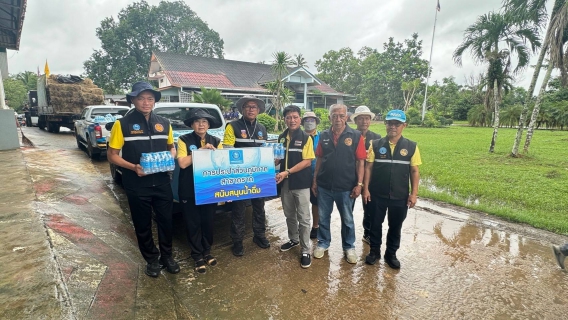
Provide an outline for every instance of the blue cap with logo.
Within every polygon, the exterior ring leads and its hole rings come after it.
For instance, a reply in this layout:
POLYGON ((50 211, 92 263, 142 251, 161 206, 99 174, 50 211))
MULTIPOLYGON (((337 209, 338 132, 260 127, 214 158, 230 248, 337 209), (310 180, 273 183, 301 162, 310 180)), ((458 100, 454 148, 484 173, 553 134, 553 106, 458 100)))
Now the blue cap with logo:
POLYGON ((395 120, 404 123, 406 122, 406 117, 405 113, 401 110, 392 110, 388 112, 385 118, 386 121, 391 120, 395 120))

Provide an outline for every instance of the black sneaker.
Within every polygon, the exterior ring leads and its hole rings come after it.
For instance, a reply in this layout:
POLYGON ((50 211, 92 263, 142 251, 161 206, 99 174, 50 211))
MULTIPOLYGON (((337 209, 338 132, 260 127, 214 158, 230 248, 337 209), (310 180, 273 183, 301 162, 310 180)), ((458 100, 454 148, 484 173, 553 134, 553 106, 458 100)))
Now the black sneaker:
POLYGON ((290 240, 290 241, 280 246, 280 251, 284 252, 290 250, 290 249, 299 245, 299 242, 297 242, 290 240))
POLYGON ((159 276, 161 269, 161 267, 158 261, 156 260, 155 262, 149 263, 148 263, 146 267, 145 274, 151 277, 153 277, 155 278, 159 276))
POLYGON ((397 258, 395 254, 385 254, 384 259, 385 261, 389 266, 390 267, 394 269, 400 269, 400 262, 397 258))
POLYGON ((265 249, 270 247, 270 244, 268 240, 264 237, 260 237, 254 236, 253 238, 253 242, 259 246, 261 248, 265 249))
POLYGON ((243 246, 242 241, 237 241, 233 243, 232 251, 233 255, 238 256, 243 256, 244 254, 244 250, 243 246))
POLYGON ((312 228, 310 234, 310 239, 317 239, 317 235, 319 228, 319 227, 317 228, 312 228))
POLYGON ((370 245, 370 236, 368 235, 363 235, 362 240, 364 242, 365 242, 370 245))
POLYGON ((365 262, 370 265, 374 265, 380 257, 380 253, 376 253, 375 251, 371 250, 367 256, 366 255, 365 262))
POLYGON ((301 267, 303 268, 307 268, 311 266, 311 258, 310 254, 306 253, 303 253, 301 257, 301 267))
POLYGON ((159 261, 159 262, 161 269, 166 269, 166 271, 172 274, 176 274, 180 272, 180 268, 178 264, 173 258, 174 257, 168 256, 170 257, 161 257, 159 261))

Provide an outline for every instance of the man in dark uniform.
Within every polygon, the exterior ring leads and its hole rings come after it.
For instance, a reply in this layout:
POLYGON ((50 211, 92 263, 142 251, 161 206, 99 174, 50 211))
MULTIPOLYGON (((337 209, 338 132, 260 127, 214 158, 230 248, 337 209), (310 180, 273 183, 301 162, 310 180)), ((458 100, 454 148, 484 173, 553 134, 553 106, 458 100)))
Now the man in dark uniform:
POLYGON ((396 253, 400 246, 402 224, 406 217, 408 209, 416 205, 420 175, 418 167, 421 163, 420 153, 416 143, 403 137, 402 132, 406 126, 406 114, 401 110, 390 110, 385 117, 385 123, 387 131, 387 136, 379 140, 374 140, 368 150, 367 163, 365 169, 364 188, 362 194, 363 200, 367 204, 371 220, 370 239, 370 251, 365 260, 367 264, 375 264, 380 257, 380 249, 382 242, 382 224, 388 211, 388 231, 386 239, 386 249, 384 257, 385 262, 393 269, 400 269, 400 262, 397 258, 396 253))
MULTIPOLYGON (((380 139, 381 135, 373 132, 369 130, 369 128, 371 121, 375 116, 375 114, 371 112, 367 106, 360 106, 356 108, 355 112, 352 116, 353 121, 357 124, 357 130, 360 131, 363 138, 365 142, 365 149, 368 150, 370 145, 371 141, 380 139)), ((370 243, 369 237, 370 223, 370 219, 366 203, 362 199, 363 207, 363 224, 364 232, 362 240, 365 242, 370 243)))
POLYGON ((140 162, 141 153, 169 151, 175 159, 176 153, 171 125, 168 120, 153 113, 154 104, 161 99, 161 93, 154 90, 148 82, 136 82, 132 88, 132 92, 127 94, 127 102, 135 105, 135 111, 116 121, 112 128, 107 156, 108 161, 124 169, 122 179, 123 185, 127 196, 140 251, 147 263, 145 273, 151 277, 158 277, 161 269, 165 267, 168 272, 176 274, 180 271, 179 265, 175 262, 172 256, 172 212, 173 196, 170 184, 170 176, 166 171, 147 175, 143 172, 140 162), (154 210, 158 229, 159 250, 155 246, 152 234, 152 210, 154 210))
MULTIPOLYGON (((236 109, 243 115, 241 119, 235 120, 226 125, 223 142, 225 148, 235 148, 258 147, 266 142, 267 134, 266 128, 256 119, 259 113, 263 113, 265 109, 265 102, 251 95, 247 95, 240 99, 236 103, 236 109)), ((230 234, 233 242, 232 253, 236 256, 240 256, 244 255, 243 239, 245 231, 245 221, 246 200, 233 201, 231 217, 232 220, 230 234)), ((251 199, 253 210, 252 226, 254 235, 253 242, 262 248, 269 248, 270 244, 265 235, 266 230, 265 221, 264 198, 251 199)))

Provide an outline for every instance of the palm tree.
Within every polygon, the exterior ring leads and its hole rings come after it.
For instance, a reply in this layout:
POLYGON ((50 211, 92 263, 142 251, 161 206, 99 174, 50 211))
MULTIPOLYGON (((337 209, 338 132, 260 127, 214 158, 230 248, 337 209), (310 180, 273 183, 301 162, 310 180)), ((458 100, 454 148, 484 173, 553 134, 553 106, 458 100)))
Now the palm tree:
POLYGON ((201 86, 201 94, 194 93, 193 96, 194 101, 200 103, 207 103, 216 105, 223 111, 231 105, 233 101, 226 99, 221 95, 221 91, 214 89, 207 89, 201 86))
POLYGON ((276 122, 274 130, 276 132, 278 131, 280 110, 282 109, 284 102, 282 99, 281 94, 284 89, 284 84, 283 77, 289 73, 288 67, 294 63, 291 57, 286 52, 280 51, 282 52, 275 52, 273 55, 274 60, 273 61, 272 69, 275 80, 274 79, 273 103, 276 112, 275 116, 276 122))
POLYGON ((294 62, 297 68, 298 67, 307 67, 307 62, 301 53, 299 54, 294 56, 294 62))
MULTIPOLYGON (((554 3, 550 18, 551 23, 549 23, 544 40, 528 91, 519 119, 517 132, 512 149, 511 156, 517 157, 521 140, 530 103, 532 99, 536 85, 536 82, 539 76, 545 56, 550 46, 550 39, 554 29, 559 27, 558 23, 555 27, 551 20, 562 21, 566 21, 566 8, 568 1, 564 0, 554 0, 554 3), (565 17, 556 17, 560 15, 565 17)), ((520 19, 524 19, 531 22, 538 27, 544 27, 548 20, 546 5, 548 0, 504 0, 504 9, 520 19)), ((528 145, 530 145, 530 140, 527 132, 527 141, 525 144, 525 151, 528 150, 528 145)), ((562 65, 560 66, 562 75, 566 74, 562 65)), ((536 118, 536 115, 530 118, 536 118)), ((533 114, 536 112, 533 109, 533 114)))
POLYGON ((23 71, 25 72, 18 73, 15 78, 20 81, 26 86, 27 90, 36 90, 37 88, 37 74, 31 71, 23 71))
POLYGON ((477 21, 466 29, 463 42, 454 52, 453 57, 456 64, 461 65, 463 53, 469 50, 476 63, 488 63, 488 68, 486 81, 487 95, 485 102, 486 109, 490 109, 491 99, 494 104, 494 130, 489 152, 493 152, 497 136, 498 123, 499 119, 498 114, 501 93, 507 73, 510 68, 510 57, 513 53, 517 57, 516 66, 512 73, 516 73, 528 66, 531 49, 533 53, 540 45, 535 27, 519 21, 509 12, 501 13, 490 12, 479 17, 477 21), (500 48, 503 43, 506 49, 500 48), (526 45, 530 42, 530 48, 526 45))

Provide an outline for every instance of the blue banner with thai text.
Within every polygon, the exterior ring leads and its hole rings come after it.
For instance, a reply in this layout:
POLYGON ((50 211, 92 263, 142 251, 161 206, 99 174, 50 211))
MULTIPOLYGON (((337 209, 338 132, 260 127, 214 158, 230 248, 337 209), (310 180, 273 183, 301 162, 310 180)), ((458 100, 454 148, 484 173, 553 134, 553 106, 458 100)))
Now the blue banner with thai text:
POLYGON ((212 150, 196 150, 192 152, 195 189, 196 205, 274 196, 277 194, 275 178, 275 168, 272 148, 260 147, 253 148, 236 148, 212 150))

